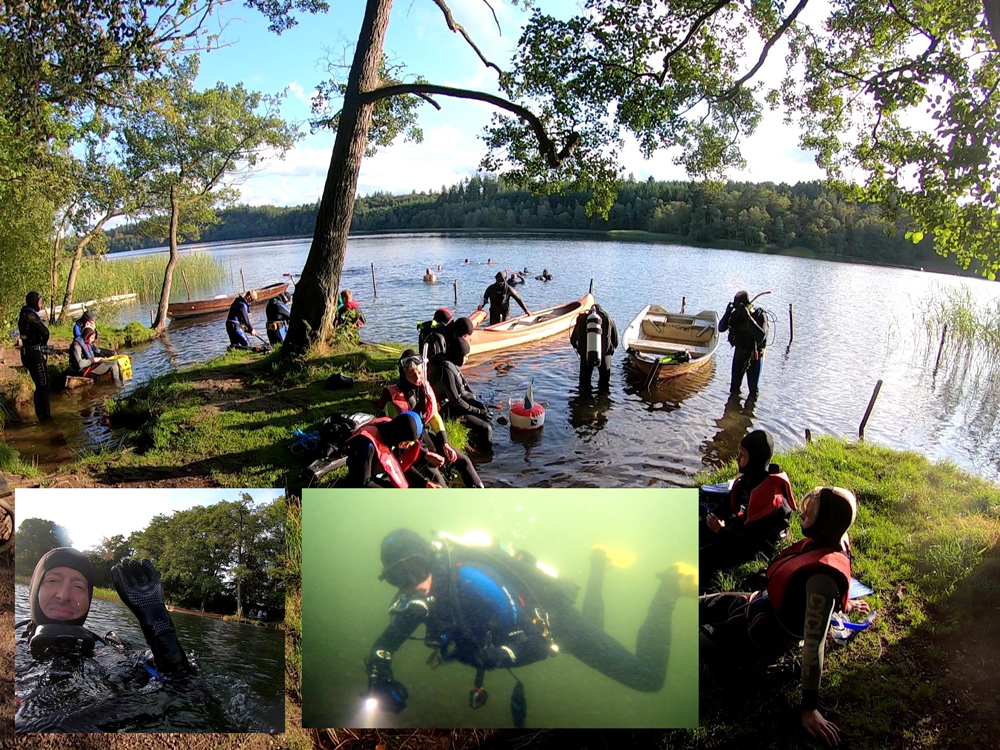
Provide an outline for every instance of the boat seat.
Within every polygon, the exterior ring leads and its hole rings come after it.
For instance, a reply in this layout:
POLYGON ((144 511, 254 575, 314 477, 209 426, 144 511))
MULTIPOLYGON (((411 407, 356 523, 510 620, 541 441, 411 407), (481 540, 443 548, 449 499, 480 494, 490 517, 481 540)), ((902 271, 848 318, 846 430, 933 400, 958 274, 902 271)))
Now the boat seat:
POLYGON ((710 351, 711 347, 706 347, 682 344, 674 342, 660 342, 647 339, 637 339, 628 344, 629 348, 639 352, 666 355, 674 352, 685 351, 695 359, 706 354, 710 351))

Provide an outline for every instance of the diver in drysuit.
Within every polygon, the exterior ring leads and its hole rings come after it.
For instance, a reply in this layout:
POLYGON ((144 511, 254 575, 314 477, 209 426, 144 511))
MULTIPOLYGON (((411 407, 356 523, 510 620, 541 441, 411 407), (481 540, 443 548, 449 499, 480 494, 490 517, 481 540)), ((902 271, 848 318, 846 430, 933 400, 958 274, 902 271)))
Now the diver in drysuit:
POLYGON ((613 320, 605 310, 595 303, 589 310, 578 315, 569 341, 580 357, 580 386, 589 386, 594 366, 599 369, 599 388, 607 388, 610 380, 613 353, 618 346, 619 340, 618 330, 613 320))

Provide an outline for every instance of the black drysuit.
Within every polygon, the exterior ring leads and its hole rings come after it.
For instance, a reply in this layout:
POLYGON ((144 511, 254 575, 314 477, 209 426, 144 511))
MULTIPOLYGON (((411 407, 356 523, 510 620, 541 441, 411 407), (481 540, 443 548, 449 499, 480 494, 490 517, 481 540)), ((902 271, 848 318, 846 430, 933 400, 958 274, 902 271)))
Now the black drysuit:
POLYGON ((49 338, 49 331, 36 310, 26 305, 21 308, 18 320, 18 329, 21 339, 21 362, 28 372, 35 386, 34 399, 35 412, 40 421, 51 420, 50 393, 50 382, 47 366, 46 352, 49 338))

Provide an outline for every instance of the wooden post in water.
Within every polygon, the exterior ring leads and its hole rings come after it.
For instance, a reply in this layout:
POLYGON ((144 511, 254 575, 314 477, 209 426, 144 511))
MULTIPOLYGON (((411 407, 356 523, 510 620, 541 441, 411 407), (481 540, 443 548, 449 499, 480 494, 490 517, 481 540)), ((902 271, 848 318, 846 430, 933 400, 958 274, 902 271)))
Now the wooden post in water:
POLYGON ((191 295, 190 290, 186 276, 182 268, 181 270, 181 274, 187 293, 187 299, 190 303, 191 299, 191 295))
POLYGON ((686 296, 682 296, 681 314, 684 314, 686 310, 686 296))
POLYGON ((373 288, 373 296, 377 299, 377 289, 375 271, 374 267, 374 263, 372 261, 371 265, 371 269, 373 288))
POLYGON ((244 293, 246 292, 246 288, 244 272, 241 266, 240 272, 243 291, 244 293))
POLYGON ((793 311, 792 303, 789 303, 789 324, 790 328, 789 345, 792 343, 794 336, 793 311))
POLYGON ((864 430, 882 386, 883 382, 880 378, 876 384, 872 395, 862 421, 859 427, 859 439, 864 439, 864 430))
POLYGON ((454 297, 455 305, 459 304, 458 303, 458 282, 457 277, 454 281, 454 297))
POLYGON ((154 323, 154 311, 150 309, 150 327, 152 327, 154 323))
POLYGON ((808 427, 805 430, 805 439, 807 444, 811 442, 812 438, 811 431, 808 427))
POLYGON ((588 294, 593 294, 594 288, 594 280, 593 277, 590 281, 589 290, 588 294))
POLYGON ((934 367, 934 373, 936 373, 942 354, 947 332, 947 323, 945 323, 942 330, 942 334, 936 359, 934 367))

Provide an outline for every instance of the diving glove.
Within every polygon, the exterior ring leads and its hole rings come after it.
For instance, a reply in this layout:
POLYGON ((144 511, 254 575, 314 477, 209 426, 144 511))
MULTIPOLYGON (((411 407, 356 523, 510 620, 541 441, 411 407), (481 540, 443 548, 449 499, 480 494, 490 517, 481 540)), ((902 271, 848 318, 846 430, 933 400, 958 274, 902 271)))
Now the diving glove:
POLYGON ((367 664, 369 672, 369 686, 368 695, 378 700, 380 709, 399 714, 406 706, 407 690, 403 684, 393 679, 390 661, 392 656, 388 653, 380 650, 370 658, 367 664))
POLYGON ((125 559, 111 569, 112 582, 121 599, 137 618, 144 637, 152 652, 156 667, 160 674, 186 674, 193 671, 177 638, 173 624, 165 607, 161 579, 152 562, 145 558, 141 563, 137 560, 125 559))

